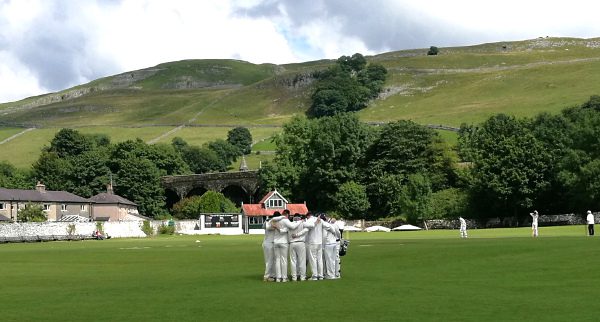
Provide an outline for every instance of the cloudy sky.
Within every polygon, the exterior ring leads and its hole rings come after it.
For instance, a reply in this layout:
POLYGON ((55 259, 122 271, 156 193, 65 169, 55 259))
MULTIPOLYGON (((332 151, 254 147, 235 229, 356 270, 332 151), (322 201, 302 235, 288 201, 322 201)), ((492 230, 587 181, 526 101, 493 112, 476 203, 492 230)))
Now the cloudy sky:
POLYGON ((563 36, 585 38, 600 37, 600 21, 597 17, 600 7, 595 1, 579 0, 486 0, 204 0, 0 0, 0 102, 12 101, 34 95, 57 91, 102 77, 182 59, 231 58, 257 63, 286 63, 338 57, 359 52, 365 55, 403 49, 471 45, 489 42, 530 39, 542 36, 563 36))

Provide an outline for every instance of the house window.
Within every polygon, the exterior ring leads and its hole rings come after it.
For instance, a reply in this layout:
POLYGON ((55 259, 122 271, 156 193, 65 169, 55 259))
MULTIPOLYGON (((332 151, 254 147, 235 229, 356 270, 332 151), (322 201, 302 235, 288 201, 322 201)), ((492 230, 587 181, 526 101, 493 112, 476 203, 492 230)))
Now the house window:
POLYGON ((50 205, 48 204, 43 204, 43 209, 44 211, 48 211, 50 209, 50 205))
POLYGON ((270 200, 269 201, 269 207, 274 208, 276 207, 279 208, 283 207, 283 200, 279 199, 272 199, 270 200))
POLYGON ((61 211, 67 211, 67 205, 65 204, 61 204, 61 211))
POLYGON ((0 203, 0 210, 4 210, 5 208, 5 204, 4 203, 0 203))
POLYGON ((80 208, 81 211, 85 211, 86 209, 86 205, 81 205, 80 208))

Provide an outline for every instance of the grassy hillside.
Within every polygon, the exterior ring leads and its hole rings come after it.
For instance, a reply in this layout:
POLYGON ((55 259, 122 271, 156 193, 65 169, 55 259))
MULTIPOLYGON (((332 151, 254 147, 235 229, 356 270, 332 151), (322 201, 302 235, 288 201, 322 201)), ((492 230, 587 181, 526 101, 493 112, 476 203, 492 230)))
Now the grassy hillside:
MULTIPOLYGON (((17 102, 0 104, 0 124, 8 127, 0 132, 0 138, 14 134, 16 126, 35 126, 49 129, 32 131, 1 146, 2 150, 11 152, 0 154, 0 158, 13 161, 17 166, 25 166, 54 133, 50 128, 77 127, 83 132, 108 133, 116 141, 137 137, 149 140, 169 141, 173 136, 187 137, 193 142, 205 142, 228 131, 220 126, 243 126, 282 125, 294 115, 303 114, 309 106, 312 89, 312 72, 334 64, 333 60, 325 60, 285 65, 255 64, 234 60, 188 60, 158 65, 154 67, 104 78, 57 93, 33 97, 17 102), (185 128, 166 135, 179 125, 208 125, 214 128, 185 128)), ((467 47, 441 48, 438 56, 426 56, 426 49, 399 51, 368 57, 369 61, 383 64, 389 72, 384 93, 358 114, 364 121, 386 121, 409 119, 424 124, 441 124, 457 126, 464 122, 469 123, 481 122, 493 114, 502 112, 522 117, 532 116, 543 111, 555 113, 566 107, 582 103, 592 95, 600 94, 600 39, 541 38, 527 41, 493 43, 467 47)))

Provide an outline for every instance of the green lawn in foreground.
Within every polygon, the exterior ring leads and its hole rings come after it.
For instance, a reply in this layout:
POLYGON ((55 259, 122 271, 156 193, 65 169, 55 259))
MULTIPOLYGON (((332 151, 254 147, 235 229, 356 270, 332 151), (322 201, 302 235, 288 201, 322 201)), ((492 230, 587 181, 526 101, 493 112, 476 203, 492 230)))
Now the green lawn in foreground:
POLYGON ((594 300, 600 293, 597 287, 600 277, 595 271, 600 264, 600 238, 584 237, 584 226, 540 228, 540 239, 529 238, 530 229, 469 230, 471 238, 460 240, 457 231, 396 232, 388 233, 351 233, 349 253, 343 259, 343 278, 339 280, 295 283, 262 283, 263 262, 260 236, 180 236, 145 239, 114 239, 102 241, 0 244, 2 284, 0 300, 4 303, 1 318, 5 321, 324 321, 326 316, 329 321, 558 321, 595 320, 600 304, 594 300), (299 312, 291 313, 292 306, 302 307, 299 312))

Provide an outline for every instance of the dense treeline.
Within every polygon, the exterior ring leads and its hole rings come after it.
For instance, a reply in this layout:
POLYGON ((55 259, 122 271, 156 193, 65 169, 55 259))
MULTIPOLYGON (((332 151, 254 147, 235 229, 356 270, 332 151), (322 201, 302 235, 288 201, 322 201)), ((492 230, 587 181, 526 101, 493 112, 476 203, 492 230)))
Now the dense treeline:
POLYGON ((600 105, 600 96, 593 96, 581 106, 564 109, 560 115, 541 114, 531 119, 519 119, 501 114, 492 117, 479 126, 461 126, 459 142, 459 151, 463 159, 472 163, 470 170, 470 191, 476 213, 486 216, 521 215, 529 208, 536 208, 546 213, 560 213, 583 212, 587 209, 597 209, 600 205, 600 105))
POLYGON ((458 148, 450 149, 435 131, 409 121, 396 121, 380 127, 371 127, 361 123, 353 113, 342 113, 316 119, 296 118, 284 126, 284 130, 275 140, 277 151, 274 161, 265 165, 261 171, 265 187, 277 189, 297 200, 306 200, 312 209, 335 211, 341 216, 353 218, 374 218, 401 216, 412 222, 427 218, 453 218, 459 216, 487 218, 491 217, 522 216, 534 207, 544 213, 582 212, 586 209, 598 209, 600 196, 600 97, 595 96, 579 107, 566 108, 560 115, 540 114, 533 118, 520 119, 502 114, 492 116, 480 125, 463 125, 460 130, 458 148))
POLYGON ((139 139, 126 141, 113 144, 106 135, 84 135, 73 129, 63 129, 58 132, 29 171, 17 169, 7 162, 0 162, 0 187, 20 189, 32 189, 37 181, 43 182, 49 190, 68 191, 87 198, 104 191, 108 182, 114 181, 114 192, 136 203, 141 214, 157 218, 167 216, 164 190, 160 184, 160 176, 221 171, 226 171, 238 156, 249 151, 252 140, 250 133, 246 128, 235 128, 228 132, 228 140, 216 140, 208 143, 202 147, 192 146, 180 138, 174 138, 171 144, 148 144, 139 139))

